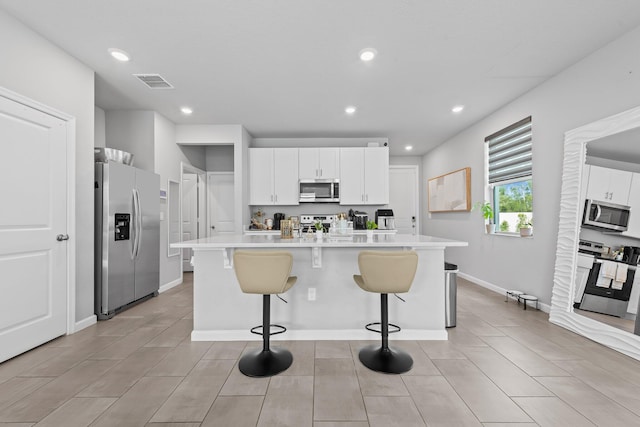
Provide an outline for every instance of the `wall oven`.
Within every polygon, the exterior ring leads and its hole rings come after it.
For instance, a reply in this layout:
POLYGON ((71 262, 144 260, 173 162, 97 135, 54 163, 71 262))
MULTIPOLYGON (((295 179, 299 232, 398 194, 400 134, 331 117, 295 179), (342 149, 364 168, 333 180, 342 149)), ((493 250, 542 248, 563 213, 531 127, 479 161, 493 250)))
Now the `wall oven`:
POLYGON ((299 180, 299 200, 301 203, 306 202, 311 202, 315 203, 322 202, 334 202, 336 203, 340 201, 340 188, 338 179, 312 179, 308 180, 299 180))
POLYGON ((630 206, 621 205, 598 201, 591 199, 586 199, 583 220, 583 226, 603 230, 621 232, 627 231, 630 214, 630 206))

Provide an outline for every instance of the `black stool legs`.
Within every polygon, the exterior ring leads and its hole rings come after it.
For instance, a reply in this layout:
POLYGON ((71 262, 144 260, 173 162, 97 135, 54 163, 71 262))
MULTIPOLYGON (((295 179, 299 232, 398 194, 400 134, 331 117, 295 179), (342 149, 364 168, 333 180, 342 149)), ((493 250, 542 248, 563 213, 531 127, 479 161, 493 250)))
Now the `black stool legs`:
POLYGON ((263 346, 262 350, 254 350, 241 357, 238 366, 240 371, 245 375, 252 377, 266 377, 275 375, 285 370, 291 366, 293 358, 291 353, 287 350, 282 348, 270 348, 270 295, 263 295, 263 321, 262 326, 263 346))
POLYGON ((382 346, 372 345, 362 348, 359 353, 359 360, 368 368, 377 372, 400 374, 408 371, 412 368, 413 360, 409 354, 401 350, 389 348, 388 343, 389 326, 388 321, 388 294, 383 293, 381 296, 381 336, 382 346))

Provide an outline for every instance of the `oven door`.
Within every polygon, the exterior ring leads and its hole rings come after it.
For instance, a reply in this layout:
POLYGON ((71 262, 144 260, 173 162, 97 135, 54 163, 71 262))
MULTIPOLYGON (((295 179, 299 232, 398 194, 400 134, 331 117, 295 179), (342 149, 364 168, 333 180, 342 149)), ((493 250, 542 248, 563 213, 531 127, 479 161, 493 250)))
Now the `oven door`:
POLYGON ((588 227, 622 232, 627 230, 631 207, 592 200, 586 200, 585 206, 585 210, 583 218, 583 225, 588 227))

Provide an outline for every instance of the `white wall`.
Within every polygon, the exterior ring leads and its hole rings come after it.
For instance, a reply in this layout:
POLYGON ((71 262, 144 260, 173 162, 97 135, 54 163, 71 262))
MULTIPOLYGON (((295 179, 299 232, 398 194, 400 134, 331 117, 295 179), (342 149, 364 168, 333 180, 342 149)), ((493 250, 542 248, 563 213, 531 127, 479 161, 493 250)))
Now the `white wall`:
POLYGON ((154 112, 146 110, 106 110, 106 146, 128 152, 134 155, 133 162, 133 166, 148 171, 154 171, 155 159, 154 130, 154 112))
POLYGON ((248 196, 248 148, 252 141, 252 137, 249 132, 240 125, 176 125, 176 142, 183 146, 198 146, 203 147, 217 145, 233 145, 233 162, 234 182, 235 212, 240 213, 237 217, 235 224, 235 232, 241 232, 244 224, 248 224, 249 219, 248 196))
POLYGON ((93 159, 94 137, 94 75, 93 71, 0 9, 0 55, 2 65, 0 67, 0 86, 66 113, 76 118, 76 228, 68 233, 76 242, 76 322, 93 316, 93 263, 94 219, 93 192, 94 172, 93 159))
POLYGON ((206 171, 211 172, 232 172, 234 169, 234 149, 233 145, 215 145, 211 146, 206 146, 206 171))
POLYGON ((94 116, 94 147, 106 147, 106 114, 104 110, 96 106, 94 116))
POLYGON ((635 54, 640 43, 640 29, 636 29, 591 55, 454 137, 424 156, 423 171, 425 179, 467 166, 472 169, 472 202, 485 200, 484 173, 484 137, 531 114, 533 125, 533 138, 534 238, 526 239, 484 234, 483 219, 479 212, 427 215, 426 200, 422 203, 423 219, 422 233, 468 241, 469 247, 448 250, 446 256, 448 261, 458 264, 462 272, 482 281, 507 289, 519 289, 539 297, 541 302, 550 304, 556 247, 562 168, 564 132, 593 121, 640 105, 640 56, 635 54))

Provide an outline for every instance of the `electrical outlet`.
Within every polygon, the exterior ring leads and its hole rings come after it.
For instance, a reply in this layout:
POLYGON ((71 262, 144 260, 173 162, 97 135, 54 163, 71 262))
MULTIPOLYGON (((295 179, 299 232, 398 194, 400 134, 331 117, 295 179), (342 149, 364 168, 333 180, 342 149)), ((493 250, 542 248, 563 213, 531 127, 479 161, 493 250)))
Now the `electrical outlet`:
POLYGON ((308 301, 315 301, 316 299, 316 288, 309 288, 308 291, 308 301))

